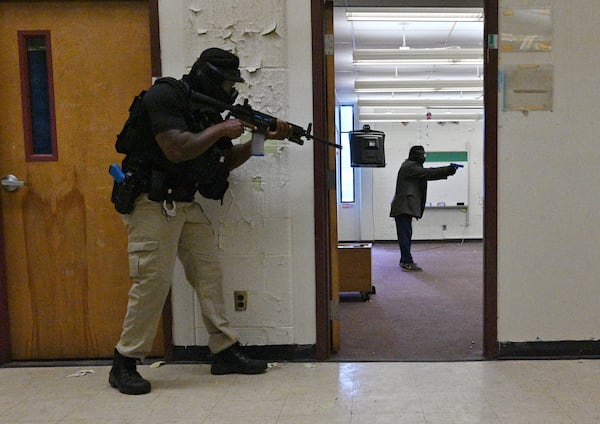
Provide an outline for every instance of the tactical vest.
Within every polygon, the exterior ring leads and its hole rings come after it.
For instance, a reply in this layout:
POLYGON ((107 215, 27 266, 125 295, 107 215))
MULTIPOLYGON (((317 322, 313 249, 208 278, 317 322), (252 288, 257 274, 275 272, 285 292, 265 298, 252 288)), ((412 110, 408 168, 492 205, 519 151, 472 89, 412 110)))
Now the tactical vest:
MULTIPOLYGON (((225 152, 234 146, 229 138, 221 138, 207 151, 194 159, 176 164, 167 160, 157 143, 150 127, 150 120, 142 102, 145 92, 141 92, 137 98, 130 109, 130 117, 123 130, 118 136, 116 145, 117 151, 127 154, 122 163, 122 168, 126 175, 135 176, 139 182, 137 185, 138 195, 142 192, 148 193, 149 199, 155 201, 193 201, 196 190, 204 197, 221 201, 229 185, 228 181, 229 171, 225 163, 225 152), (137 121, 132 120, 135 112, 137 121), (130 128, 126 133, 128 123, 130 128)), ((189 131, 197 133, 223 120, 220 114, 208 106, 196 105, 192 108, 190 89, 183 81, 168 77, 158 79, 155 84, 167 83, 175 88, 186 106, 185 120, 189 131)))

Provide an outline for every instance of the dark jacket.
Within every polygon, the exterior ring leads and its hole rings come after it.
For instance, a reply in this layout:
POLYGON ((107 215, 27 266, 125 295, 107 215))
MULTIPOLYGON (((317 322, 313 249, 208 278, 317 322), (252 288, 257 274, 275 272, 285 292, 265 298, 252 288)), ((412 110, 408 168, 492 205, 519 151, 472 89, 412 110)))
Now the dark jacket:
POLYGON ((455 171, 451 166, 425 168, 419 163, 413 160, 407 159, 402 164, 398 172, 396 184, 396 191, 391 206, 390 216, 394 217, 405 213, 418 219, 422 217, 425 207, 427 191, 427 181, 445 179, 455 171))

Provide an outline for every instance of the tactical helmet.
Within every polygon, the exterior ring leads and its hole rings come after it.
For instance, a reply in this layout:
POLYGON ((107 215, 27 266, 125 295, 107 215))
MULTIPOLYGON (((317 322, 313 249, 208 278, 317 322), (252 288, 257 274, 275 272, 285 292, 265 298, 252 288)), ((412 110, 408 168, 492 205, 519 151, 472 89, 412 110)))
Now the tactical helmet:
POLYGON ((244 82, 239 69, 239 58, 233 53, 217 48, 210 48, 202 52, 202 53, 196 61, 187 77, 193 90, 198 91, 204 94, 229 104, 233 104, 238 94, 237 90, 232 89, 232 92, 227 92, 223 86, 223 81, 244 82))

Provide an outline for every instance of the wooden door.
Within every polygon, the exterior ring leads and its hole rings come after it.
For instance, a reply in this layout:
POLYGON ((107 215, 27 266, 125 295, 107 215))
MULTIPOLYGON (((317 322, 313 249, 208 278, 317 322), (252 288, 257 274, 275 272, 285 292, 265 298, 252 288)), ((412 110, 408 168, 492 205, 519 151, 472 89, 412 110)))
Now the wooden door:
MULTIPOLYGON (((329 221, 328 226, 330 243, 329 248, 331 273, 330 302, 330 313, 331 351, 335 353, 339 351, 341 343, 339 312, 339 280, 338 241, 337 201, 338 193, 334 183, 328 189, 328 211, 329 221)), ((329 140, 335 140, 335 77, 334 58, 332 47, 328 51, 326 47, 326 68, 327 106, 326 110, 327 118, 327 132, 329 140)), ((326 36, 333 41, 333 2, 328 2, 324 7, 324 23, 326 36)), ((335 181, 337 158, 336 148, 330 147, 327 154, 327 170, 331 180, 335 181)))
MULTIPOLYGON (((122 221, 110 202, 112 181, 107 171, 109 164, 123 159, 114 150, 115 135, 119 132, 133 96, 151 83, 149 6, 147 1, 64 1, 18 2, 0 2, 0 116, 0 178, 10 174, 27 183, 13 191, 0 190, 2 225, 5 249, 6 298, 0 300, 8 309, 10 351, 9 358, 13 360, 110 357, 120 334, 130 285, 126 248, 126 235, 122 221), (27 139, 33 130, 27 116, 36 117, 40 109, 31 107, 32 99, 27 97, 33 83, 27 80, 27 46, 19 43, 30 34, 41 34, 45 37, 49 82, 50 130, 55 136, 51 153, 31 154, 27 139)), ((156 346, 163 345, 158 336, 156 346)))

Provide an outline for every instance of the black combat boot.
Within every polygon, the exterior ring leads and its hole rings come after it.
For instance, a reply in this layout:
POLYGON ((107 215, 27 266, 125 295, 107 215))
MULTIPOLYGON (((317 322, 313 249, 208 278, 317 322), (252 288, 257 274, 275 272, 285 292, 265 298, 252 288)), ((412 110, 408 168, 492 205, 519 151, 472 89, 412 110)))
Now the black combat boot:
POLYGON ((118 389, 121 393, 133 395, 137 395, 149 393, 151 390, 151 386, 150 382, 142 378, 140 374, 136 370, 136 359, 123 356, 115 349, 114 353, 113 364, 109 376, 109 384, 113 387, 118 389))
POLYGON ((211 373, 214 375, 219 375, 236 373, 241 374, 259 374, 265 372, 267 368, 267 362, 262 360, 257 360, 246 357, 241 351, 239 342, 234 344, 234 345, 212 356, 211 373))

